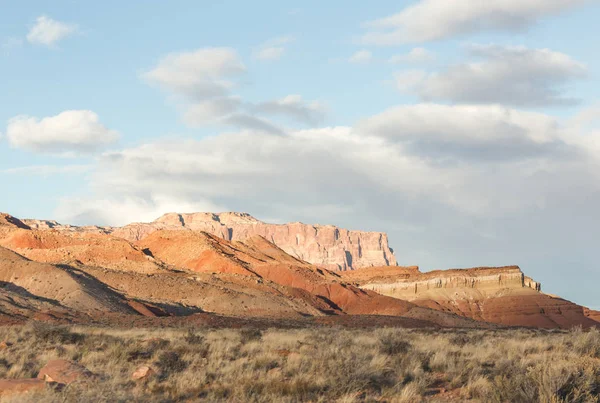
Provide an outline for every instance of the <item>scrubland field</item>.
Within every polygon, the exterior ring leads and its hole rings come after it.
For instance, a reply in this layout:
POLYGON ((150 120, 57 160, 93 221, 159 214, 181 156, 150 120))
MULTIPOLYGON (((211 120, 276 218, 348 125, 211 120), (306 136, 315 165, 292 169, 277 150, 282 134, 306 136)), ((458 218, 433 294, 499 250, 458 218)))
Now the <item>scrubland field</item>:
POLYGON ((332 327, 318 327, 302 329, 140 329, 126 330, 107 328, 63 327, 30 321, 26 326, 0 327, 0 378, 11 379, 34 378, 48 361, 59 358, 77 362, 94 373, 94 377, 64 385, 48 383, 44 390, 3 397, 3 401, 49 402, 214 401, 257 402, 358 402, 365 401, 398 402, 444 401, 519 402, 592 402, 600 400, 600 331, 547 331, 520 329, 512 330, 348 329, 332 327), (142 365, 153 368, 149 376, 134 381, 131 374, 142 365))

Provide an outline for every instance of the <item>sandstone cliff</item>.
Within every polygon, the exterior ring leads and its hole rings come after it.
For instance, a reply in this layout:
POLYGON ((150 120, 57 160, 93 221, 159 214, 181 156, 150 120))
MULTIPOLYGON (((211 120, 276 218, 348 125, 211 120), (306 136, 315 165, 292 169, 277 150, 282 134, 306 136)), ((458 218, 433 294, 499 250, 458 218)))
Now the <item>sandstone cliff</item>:
POLYGON ((471 318, 499 324, 553 328, 569 328, 576 325, 587 327, 598 325, 596 314, 583 307, 560 298, 542 293, 541 284, 526 276, 518 266, 441 270, 421 273, 417 267, 382 267, 343 273, 344 280, 355 282, 361 288, 389 296, 409 301, 421 306, 454 313, 471 318))
POLYGON ((397 264, 393 251, 389 246, 386 233, 348 230, 331 225, 311 225, 298 222, 285 224, 271 224, 260 221, 246 213, 228 212, 219 214, 209 213, 192 213, 188 214, 168 213, 150 223, 134 223, 121 227, 102 227, 92 226, 80 227, 61 224, 55 221, 26 219, 20 221, 29 228, 41 230, 53 230, 72 233, 85 232, 108 234, 133 242, 141 240, 158 230, 186 230, 198 232, 207 232, 229 241, 243 241, 255 236, 261 236, 281 248, 287 253, 294 257, 330 270, 352 270, 363 267, 384 266, 393 266, 397 264))
POLYGON ((121 228, 111 229, 112 234, 130 241, 138 241, 158 230, 181 230, 204 231, 230 241, 242 241, 255 236, 260 236, 275 244, 289 254, 302 260, 328 269, 339 270, 350 270, 361 267, 396 265, 396 259, 388 244, 388 239, 386 233, 355 231, 343 229, 330 225, 310 225, 301 223, 275 224, 264 223, 245 213, 200 213, 184 214, 168 213, 151 223, 133 223, 121 228))
POLYGON ((401 268, 395 271, 388 271, 384 268, 379 270, 375 268, 366 276, 364 270, 353 274, 349 274, 348 278, 354 278, 358 281, 363 283, 363 288, 373 290, 380 293, 408 300, 418 299, 427 294, 438 294, 444 290, 476 290, 483 295, 502 289, 515 289, 528 288, 541 292, 541 284, 524 275, 518 266, 505 266, 507 267, 439 270, 423 273, 419 271, 417 267, 401 268), (387 277, 383 275, 387 271, 387 277))

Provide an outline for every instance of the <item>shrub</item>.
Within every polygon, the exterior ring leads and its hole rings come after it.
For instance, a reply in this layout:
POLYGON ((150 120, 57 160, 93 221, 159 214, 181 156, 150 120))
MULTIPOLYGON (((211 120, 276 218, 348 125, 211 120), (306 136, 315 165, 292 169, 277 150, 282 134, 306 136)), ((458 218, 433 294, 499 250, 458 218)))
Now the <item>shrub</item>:
POLYGON ((245 328, 247 329, 242 329, 240 332, 240 339, 243 344, 253 341, 257 341, 262 339, 262 335, 263 335, 261 330, 254 328, 245 328))
POLYGON ((188 330, 185 336, 184 335, 184 340, 189 344, 195 345, 199 345, 203 343, 205 339, 204 336, 199 335, 195 333, 192 329, 188 329, 188 330))
POLYGON ((392 334, 386 334, 381 336, 379 340, 379 351, 384 354, 388 355, 392 355, 405 354, 411 349, 412 345, 408 342, 403 340, 392 334))
POLYGON ((181 372, 187 368, 188 364, 187 362, 181 359, 179 353, 172 351, 168 351, 160 354, 155 364, 160 370, 161 374, 165 377, 171 374, 181 372))
POLYGON ((31 323, 31 330, 35 338, 39 341, 55 344, 76 344, 82 342, 86 337, 82 334, 70 332, 69 327, 36 321, 31 323))
POLYGON ((144 349, 138 348, 134 348, 131 350, 127 351, 127 361, 129 362, 141 360, 146 360, 151 358, 152 356, 152 352, 144 349))

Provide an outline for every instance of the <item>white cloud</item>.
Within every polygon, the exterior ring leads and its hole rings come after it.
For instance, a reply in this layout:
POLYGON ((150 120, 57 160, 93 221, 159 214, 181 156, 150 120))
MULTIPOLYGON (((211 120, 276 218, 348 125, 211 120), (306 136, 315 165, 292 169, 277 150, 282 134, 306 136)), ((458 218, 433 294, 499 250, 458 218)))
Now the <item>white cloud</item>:
POLYGON ((149 82, 156 84, 169 93, 181 97, 194 101, 202 101, 215 97, 225 96, 234 85, 231 80, 246 71, 245 67, 239 58, 235 50, 228 48, 205 48, 190 52, 172 53, 161 59, 156 67, 141 76, 149 82))
POLYGON ((264 43, 258 48, 253 51, 253 58, 264 61, 269 61, 278 60, 282 57, 286 50, 286 45, 296 40, 291 36, 282 36, 270 40, 264 43))
POLYGON ((567 55, 547 49, 530 49, 522 46, 512 47, 493 45, 471 46, 470 55, 483 60, 454 65, 439 73, 430 73, 410 71, 396 74, 397 85, 400 90, 414 93, 425 101, 450 101, 464 103, 499 103, 520 106, 534 106, 573 103, 577 100, 562 96, 562 89, 571 81, 585 77, 587 70, 586 66, 572 59, 567 55))
POLYGON ((381 136, 392 142, 400 144, 413 155, 418 155, 422 157, 458 161, 478 160, 485 161, 514 160, 563 155, 572 151, 563 139, 563 132, 555 118, 543 114, 521 111, 500 106, 463 105, 453 106, 434 104, 418 104, 391 108, 358 124, 357 130, 362 133, 381 136))
POLYGON ((369 63, 372 59, 372 53, 369 51, 364 49, 356 52, 349 58, 349 62, 351 63, 358 64, 364 64, 369 63))
POLYGON ((35 165, 33 166, 27 166, 11 168, 0 170, 0 174, 17 175, 47 176, 59 174, 82 174, 90 171, 94 167, 91 165, 67 165, 63 166, 51 165, 35 165))
POLYGON ((420 47, 416 47, 406 54, 395 55, 390 58, 388 62, 395 64, 401 64, 405 63, 418 64, 428 63, 434 61, 436 57, 434 53, 427 50, 427 49, 420 47))
MULTIPOLYGON (((278 100, 255 103, 245 101, 234 93, 246 70, 236 51, 228 48, 205 48, 190 52, 174 53, 163 58, 157 66, 142 75, 145 80, 162 88, 183 112, 183 120, 189 127, 199 127, 207 125, 215 125, 232 126, 236 128, 249 129, 275 134, 282 134, 284 130, 267 119, 262 115, 283 115, 302 123, 313 125, 321 122, 324 115, 324 106, 315 101, 305 103, 299 95, 294 95, 278 100)), ((293 41, 293 37, 280 37, 267 42, 268 46, 288 43, 293 41)))
MULTIPOLYGON (((409 189, 415 178, 383 178, 378 170, 385 166, 406 169, 410 165, 414 173, 419 169, 428 170, 422 163, 397 156, 392 149, 386 149, 381 139, 355 135, 346 127, 300 131, 277 136, 256 132, 225 134, 199 140, 171 139, 107 154, 101 159, 101 167, 96 177, 95 188, 101 194, 110 194, 122 200, 143 194, 154 199, 169 196, 181 201, 207 200, 231 209, 259 211, 274 213, 279 209, 292 209, 296 206, 311 204, 310 200, 316 197, 313 204, 330 205, 341 199, 351 200, 355 190, 349 183, 378 184, 389 179, 397 183, 397 187, 409 189)), ((443 179, 430 175, 431 180, 439 185, 443 179)), ((87 204, 81 203, 80 208, 86 209, 87 204)), ((425 173, 418 177, 427 178, 425 173)))
POLYGON ((192 127, 215 124, 232 124, 237 127, 248 120, 236 118, 243 108, 243 101, 233 93, 237 85, 237 81, 247 70, 235 50, 230 48, 203 48, 194 51, 173 53, 161 59, 157 66, 142 75, 145 80, 162 88, 178 105, 183 111, 183 119, 186 124, 192 127))
POLYGON ((6 133, 9 142, 12 146, 36 152, 63 155, 70 155, 95 152, 117 141, 119 136, 117 132, 109 129, 100 123, 98 115, 92 111, 82 110, 70 110, 51 117, 47 117, 40 119, 23 115, 15 117, 9 120, 6 133))
POLYGON ((183 202, 201 200, 235 209, 267 214, 280 211, 283 217, 293 217, 296 210, 311 205, 354 206, 367 216, 392 211, 402 205, 416 207, 420 202, 434 203, 441 209, 449 209, 477 216, 496 216, 538 205, 563 185, 559 182, 546 189, 536 185, 535 175, 562 175, 563 168, 576 169, 599 157, 582 149, 570 128, 550 116, 495 106, 453 106, 425 104, 396 107, 363 121, 355 128, 339 127, 287 132, 276 135, 253 131, 225 134, 199 140, 170 139, 103 155, 94 183, 99 194, 109 194, 121 199, 135 197, 172 197, 183 202), (525 192, 522 197, 507 199, 497 197, 503 193, 525 192))
POLYGON ((216 98, 193 104, 188 107, 184 115, 184 120, 190 127, 198 127, 208 123, 214 122, 217 119, 228 116, 238 111, 243 102, 237 97, 233 97, 228 97, 216 98))
POLYGON ((260 103, 255 108, 256 111, 271 115, 282 115, 290 117, 297 121, 308 125, 315 126, 323 122, 326 113, 326 109, 324 105, 318 101, 306 102, 303 99, 300 95, 289 95, 281 99, 260 103))
POLYGON ((36 22, 27 35, 27 39, 30 43, 48 46, 52 46, 61 40, 79 31, 77 25, 60 22, 46 16, 41 16, 36 19, 36 22))
POLYGON ((552 15, 587 2, 587 0, 488 0, 484 1, 476 0, 422 0, 396 14, 369 22, 364 25, 370 30, 362 36, 361 41, 366 44, 386 46, 414 42, 422 42, 436 40, 474 32, 487 31, 516 31, 526 29, 543 17, 552 15))

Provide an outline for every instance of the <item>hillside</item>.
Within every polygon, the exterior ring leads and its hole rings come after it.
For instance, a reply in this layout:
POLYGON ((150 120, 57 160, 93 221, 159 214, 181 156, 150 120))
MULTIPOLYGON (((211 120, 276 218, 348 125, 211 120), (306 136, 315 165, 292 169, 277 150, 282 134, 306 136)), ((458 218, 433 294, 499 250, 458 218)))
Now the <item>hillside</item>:
MULTIPOLYGON (((20 220, 7 214, 0 215, 0 280, 5 284, 6 322, 39 316, 40 312, 56 312, 48 317, 82 321, 97 320, 127 322, 129 316, 139 323, 143 317, 149 318, 147 324, 173 323, 174 318, 198 319, 197 315, 216 315, 229 318, 303 321, 307 317, 326 323, 343 323, 345 319, 326 319, 370 315, 382 316, 382 323, 392 323, 390 317, 420 326, 458 327, 530 326, 548 328, 590 327, 597 325, 598 314, 568 301, 542 293, 540 284, 525 276, 517 266, 422 272, 415 267, 377 266, 348 271, 330 270, 323 265, 310 263, 256 232, 269 227, 248 215, 233 213, 217 215, 200 214, 166 215, 151 224, 134 224, 122 228, 69 226, 50 221, 20 220), (15 290, 23 292, 18 296, 23 302, 11 304, 15 290), (240 240, 236 240, 230 228, 236 228, 240 240)), ((281 239, 296 238, 298 250, 314 244, 314 238, 303 238, 307 227, 302 224, 278 226, 287 236, 281 239)), ((342 240, 334 233, 331 248, 322 249, 327 256, 337 256, 342 240)), ((380 236, 375 248, 387 248, 387 238, 380 236)), ((373 233, 359 233, 358 246, 373 233)))

